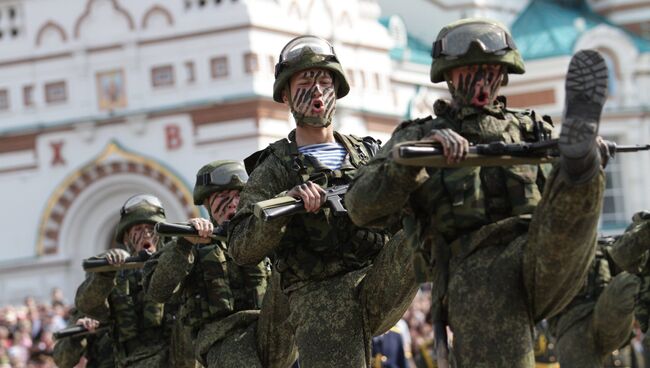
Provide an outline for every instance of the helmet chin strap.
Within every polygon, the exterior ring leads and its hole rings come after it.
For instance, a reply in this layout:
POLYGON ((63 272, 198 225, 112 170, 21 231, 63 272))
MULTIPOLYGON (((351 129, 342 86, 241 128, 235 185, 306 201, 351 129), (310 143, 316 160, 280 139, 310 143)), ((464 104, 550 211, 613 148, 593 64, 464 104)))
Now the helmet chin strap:
POLYGON ((312 127, 327 127, 331 125, 332 119, 332 113, 328 118, 324 117, 308 117, 303 113, 298 112, 294 109, 292 97, 288 87, 287 88, 286 93, 291 113, 292 114, 297 125, 303 127, 307 126, 312 127))

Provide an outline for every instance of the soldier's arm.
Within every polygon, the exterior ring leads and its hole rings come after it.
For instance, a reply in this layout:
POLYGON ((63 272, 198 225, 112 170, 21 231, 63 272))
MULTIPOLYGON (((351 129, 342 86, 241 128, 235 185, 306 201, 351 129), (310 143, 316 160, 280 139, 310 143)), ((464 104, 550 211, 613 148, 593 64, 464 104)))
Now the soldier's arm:
POLYGON ((235 216, 230 222, 229 227, 228 252, 237 264, 257 264, 274 251, 285 233, 285 228, 291 219, 291 216, 276 219, 266 222, 257 218, 252 211, 255 203, 273 198, 282 192, 291 189, 292 185, 289 181, 289 174, 276 157, 272 156, 263 161, 252 173, 246 185, 240 195, 240 200, 238 210, 235 216))
POLYGON ((412 140, 420 140, 424 135, 419 124, 415 124, 395 131, 390 139, 381 149, 368 165, 361 167, 350 185, 345 197, 345 203, 350 217, 355 224, 366 227, 383 227, 390 226, 397 218, 391 215, 399 214, 404 207, 411 192, 428 179, 428 175, 424 169, 420 167, 400 165, 393 161, 391 154, 392 148, 400 142, 412 140))
POLYGON ((189 273, 194 265, 194 256, 192 252, 193 244, 182 238, 181 238, 172 241, 155 254, 145 263, 144 270, 144 285, 145 291, 153 301, 160 303, 168 302, 178 290, 180 285, 189 273))
POLYGON ((84 314, 100 321, 104 321, 108 320, 110 313, 107 299, 116 283, 115 278, 116 272, 93 272, 87 274, 87 277, 77 290, 75 298, 75 306, 84 314))
POLYGON ((645 212, 641 212, 634 215, 632 224, 621 237, 617 239, 613 245, 606 250, 616 266, 631 273, 639 273, 643 271, 643 268, 649 256, 650 244, 650 213, 645 212))
POLYGON ((244 274, 245 289, 249 291, 252 294, 252 298, 255 302, 255 309, 260 309, 267 286, 267 278, 269 274, 267 270, 267 259, 255 265, 250 265, 242 266, 242 271, 244 274))

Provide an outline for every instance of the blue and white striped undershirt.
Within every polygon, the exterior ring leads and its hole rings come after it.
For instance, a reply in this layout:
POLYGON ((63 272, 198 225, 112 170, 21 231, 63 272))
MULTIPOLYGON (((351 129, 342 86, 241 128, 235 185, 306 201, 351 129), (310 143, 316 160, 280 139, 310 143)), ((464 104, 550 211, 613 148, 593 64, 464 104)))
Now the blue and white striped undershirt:
POLYGON ((331 170, 336 170, 341 167, 346 157, 347 152, 341 143, 329 143, 315 144, 298 147, 300 153, 316 158, 320 162, 331 170))

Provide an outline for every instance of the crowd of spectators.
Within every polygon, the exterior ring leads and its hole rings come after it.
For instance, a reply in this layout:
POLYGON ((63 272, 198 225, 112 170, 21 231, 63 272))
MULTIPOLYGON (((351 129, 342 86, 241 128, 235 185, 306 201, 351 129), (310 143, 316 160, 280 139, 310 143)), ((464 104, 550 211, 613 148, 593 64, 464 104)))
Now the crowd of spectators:
POLYGON ((66 327, 71 307, 64 299, 61 289, 56 288, 51 291, 51 301, 39 303, 32 297, 25 297, 23 305, 9 305, 0 307, 0 368, 34 368, 39 367, 46 368, 55 367, 51 357, 52 351, 54 345, 53 332, 66 327))

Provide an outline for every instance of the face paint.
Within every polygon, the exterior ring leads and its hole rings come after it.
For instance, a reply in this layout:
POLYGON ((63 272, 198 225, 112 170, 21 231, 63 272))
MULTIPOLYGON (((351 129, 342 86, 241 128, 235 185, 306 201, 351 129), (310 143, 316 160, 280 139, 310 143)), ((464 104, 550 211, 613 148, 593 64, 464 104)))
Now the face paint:
POLYGON ((454 101, 460 106, 470 106, 481 107, 491 105, 497 97, 497 93, 502 83, 505 73, 505 67, 495 64, 481 64, 479 65, 472 65, 454 68, 446 75, 448 87, 454 101))
POLYGON ((293 115, 298 125, 303 126, 326 127, 331 124, 331 120, 336 107, 336 94, 331 72, 323 69, 314 68, 305 70, 298 73, 291 79, 288 101, 293 115))
POLYGON ((126 245, 130 248, 133 253, 137 253, 144 248, 150 252, 155 252, 159 237, 154 230, 154 224, 142 223, 144 224, 133 225, 128 231, 126 235, 127 240, 126 245))
POLYGON ((215 192, 209 197, 207 201, 209 211, 212 219, 217 225, 221 225, 225 222, 230 220, 235 214, 239 201, 239 190, 225 190, 227 191, 215 192))

